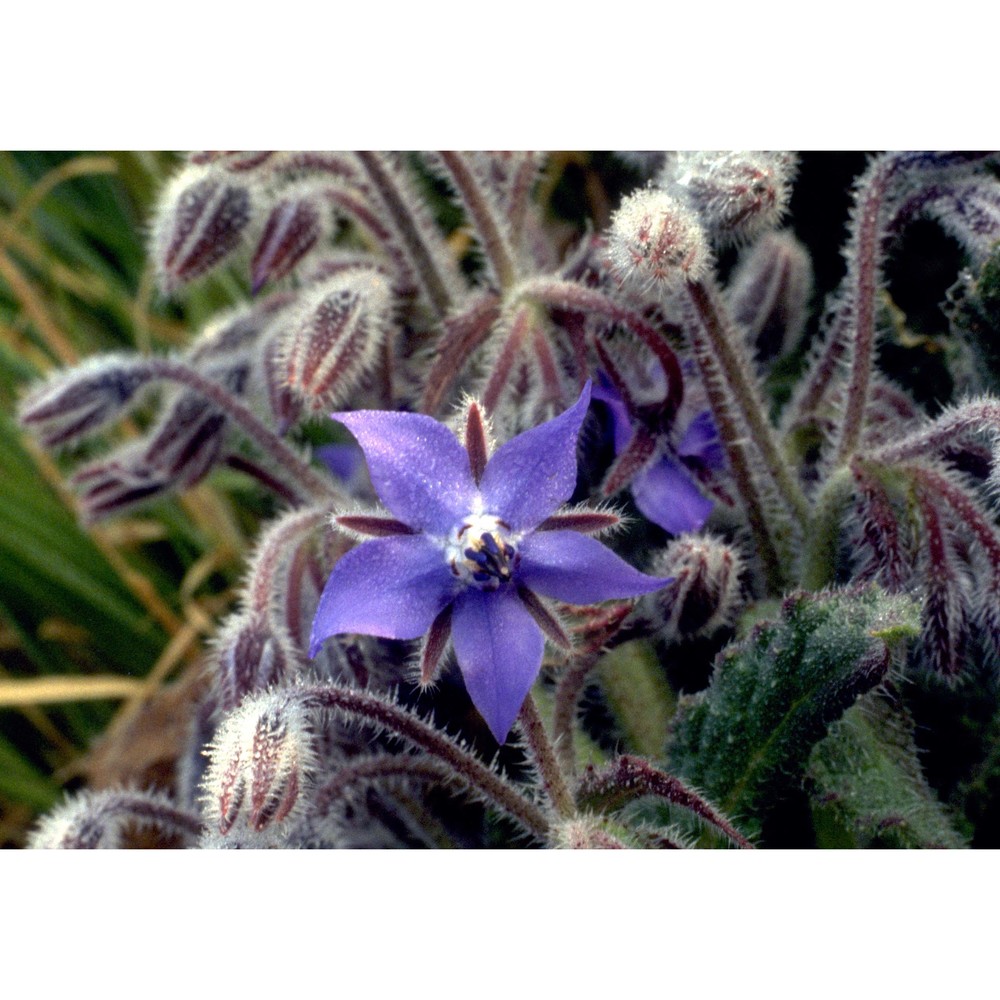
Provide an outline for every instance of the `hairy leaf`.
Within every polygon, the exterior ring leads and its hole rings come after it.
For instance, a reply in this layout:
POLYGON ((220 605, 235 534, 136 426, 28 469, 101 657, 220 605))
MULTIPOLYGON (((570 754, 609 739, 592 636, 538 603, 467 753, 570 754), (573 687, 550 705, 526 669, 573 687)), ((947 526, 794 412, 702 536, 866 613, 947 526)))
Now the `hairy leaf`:
POLYGON ((704 793, 745 830, 753 830, 781 798, 800 784, 812 748, 826 733, 828 727, 864 693, 879 684, 889 668, 891 646, 917 633, 917 612, 910 601, 887 596, 876 587, 845 591, 793 595, 784 601, 779 621, 759 623, 747 638, 721 653, 709 689, 681 702, 668 747, 669 769, 704 793))
POLYGON ((809 776, 814 784, 812 796, 819 823, 829 817, 848 830, 858 847, 935 848, 959 848, 967 846, 923 775, 917 757, 912 720, 880 698, 871 695, 862 699, 831 727, 829 735, 816 746, 809 761, 809 776))

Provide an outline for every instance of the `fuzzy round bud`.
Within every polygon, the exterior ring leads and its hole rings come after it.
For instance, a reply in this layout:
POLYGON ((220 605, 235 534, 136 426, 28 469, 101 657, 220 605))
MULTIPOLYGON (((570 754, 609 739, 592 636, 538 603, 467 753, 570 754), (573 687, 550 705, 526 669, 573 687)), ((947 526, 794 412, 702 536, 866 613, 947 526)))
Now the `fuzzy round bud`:
POLYGON ((252 215, 251 189, 234 178, 218 174, 209 168, 190 168, 179 175, 167 187, 155 217, 151 253, 157 268, 159 284, 164 291, 171 292, 181 285, 207 273, 238 248, 252 215))
POLYGON ((654 616, 662 622, 661 629, 668 638, 691 638, 701 634, 710 634, 720 627, 731 623, 742 604, 740 577, 745 566, 738 552, 724 542, 710 536, 685 535, 675 539, 655 559, 651 571, 658 576, 673 577, 672 583, 644 599, 647 609, 655 608, 654 616))
POLYGON ((680 152, 669 158, 657 181, 659 185, 676 197, 683 198, 700 217, 713 244, 723 246, 750 240, 763 231, 776 226, 787 208, 796 166, 795 154, 783 152, 759 152, 753 151, 707 152, 680 152))
POLYGON ((778 356, 792 349, 798 341, 805 327, 808 304, 812 288, 812 264, 807 250, 789 231, 764 233, 743 256, 730 283, 728 295, 731 315, 734 321, 744 329, 759 358, 766 359, 778 356))
POLYGON ((225 717, 208 752, 210 761, 203 783, 205 808, 210 827, 226 836, 232 831, 252 834, 271 833, 288 818, 308 784, 316 762, 312 733, 306 711, 299 700, 289 693, 266 692, 248 697, 236 710, 225 717))
POLYGON ((150 382, 152 374, 144 359, 113 354, 95 358, 71 370, 60 372, 33 390, 22 402, 19 413, 20 422, 33 431, 44 446, 55 447, 71 443, 96 432, 114 420, 122 417, 138 401, 139 390, 150 382))
POLYGON ((306 295, 282 342, 281 348, 287 385, 309 411, 323 414, 343 400, 364 372, 377 358, 389 323, 392 301, 389 283, 383 275, 374 270, 343 273, 321 285, 306 295))
POLYGON ((697 217, 680 201, 663 191, 649 188, 634 193, 626 198, 612 218, 608 234, 608 262, 619 281, 639 291, 654 291, 686 281, 697 281, 706 275, 711 262, 710 252, 697 217))

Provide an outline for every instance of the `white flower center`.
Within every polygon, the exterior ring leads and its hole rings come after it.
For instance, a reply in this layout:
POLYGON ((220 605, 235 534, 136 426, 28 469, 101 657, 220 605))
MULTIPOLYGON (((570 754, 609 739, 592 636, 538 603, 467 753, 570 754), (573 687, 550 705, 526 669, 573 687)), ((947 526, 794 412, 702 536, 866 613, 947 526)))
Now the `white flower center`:
POLYGON ((492 590, 511 580, 518 560, 515 537, 507 524, 494 515, 486 514, 470 514, 453 530, 446 543, 445 557, 453 573, 465 583, 485 590, 492 590))

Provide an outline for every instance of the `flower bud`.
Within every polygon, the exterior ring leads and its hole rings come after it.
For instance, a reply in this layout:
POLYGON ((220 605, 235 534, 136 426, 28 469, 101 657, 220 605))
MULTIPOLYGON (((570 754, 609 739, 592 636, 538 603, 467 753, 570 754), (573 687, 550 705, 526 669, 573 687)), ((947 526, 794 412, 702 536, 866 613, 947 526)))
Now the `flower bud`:
POLYGON ((154 224, 152 254, 157 267, 160 286, 168 292, 206 273, 237 249, 252 214, 250 189, 239 181, 202 170, 183 171, 167 188, 154 224))
POLYGON ((255 295, 267 282, 279 280, 291 272, 305 254, 315 246, 323 234, 323 219, 319 207, 306 197, 284 199, 271 210, 251 262, 252 291, 255 295))
POLYGON ((388 325, 391 299, 388 282, 379 272, 371 271, 367 273, 349 272, 324 284, 305 297, 300 312, 282 342, 285 374, 289 388, 300 398, 307 409, 317 413, 325 412, 345 397, 376 358, 388 325))
POLYGON ((200 833, 201 825, 199 817, 175 805, 168 796, 160 792, 108 789, 99 791, 84 791, 70 798, 44 817, 29 837, 28 846, 34 849, 115 849, 130 846, 129 835, 141 829, 157 831, 162 845, 189 842, 200 833))
POLYGON ((145 442, 138 442, 118 449, 108 456, 80 468, 73 477, 72 484, 81 491, 80 499, 82 517, 88 522, 96 521, 153 498, 170 489, 172 483, 166 473, 149 465, 144 458, 145 442))
POLYGON ((671 286, 685 280, 698 282, 706 273, 710 264, 710 252, 700 225, 695 215, 681 202, 663 191, 651 188, 641 190, 627 197, 612 218, 608 235, 608 259, 614 273, 623 284, 628 282, 636 291, 654 291, 664 286, 671 286))
POLYGON ((313 738, 306 712, 301 703, 288 693, 268 692, 248 697, 235 711, 225 717, 209 750, 210 762, 204 781, 206 811, 211 825, 224 835, 235 829, 259 833, 284 822, 296 805, 315 765, 313 738))
POLYGON ((266 615, 257 613, 233 615, 222 628, 216 641, 216 686, 222 710, 230 710, 240 703, 247 694, 264 689, 283 680, 287 674, 291 657, 284 637, 277 633, 266 615))
POLYGON ((210 471, 221 455, 227 423, 227 417, 203 397, 193 392, 182 392, 162 417, 154 430, 146 439, 145 460, 149 466, 158 470, 179 489, 194 485, 210 471))
POLYGON ((777 225, 787 207, 796 166, 794 153, 737 151, 733 152, 680 152, 669 158, 658 180, 659 184, 674 196, 686 199, 688 205, 699 215, 712 243, 719 246, 748 241, 763 231, 777 225))
POLYGON ((629 846, 609 832, 598 818, 589 816, 578 816, 560 823, 553 832, 553 840, 556 848, 574 850, 609 849, 625 849, 629 846))
POLYGON ((742 603, 740 577, 743 570, 743 560, 732 547, 710 536, 686 535, 673 540, 654 562, 651 572, 659 576, 669 576, 674 578, 670 584, 645 599, 647 607, 654 606, 663 624, 663 630, 668 638, 689 638, 702 634, 708 635, 720 627, 732 622, 742 603))
POLYGON ((74 369, 60 372, 32 391, 22 402, 19 415, 22 424, 34 431, 43 445, 50 448, 70 443, 98 431, 112 421, 122 417, 138 400, 138 391, 150 381, 151 372, 143 359, 112 354, 96 358, 74 369))
POLYGON ((789 231, 763 234, 742 258, 730 283, 728 295, 732 319, 746 331, 750 343, 755 346, 758 358, 763 360, 779 356, 794 348, 804 330, 812 284, 812 266, 807 250, 789 231))

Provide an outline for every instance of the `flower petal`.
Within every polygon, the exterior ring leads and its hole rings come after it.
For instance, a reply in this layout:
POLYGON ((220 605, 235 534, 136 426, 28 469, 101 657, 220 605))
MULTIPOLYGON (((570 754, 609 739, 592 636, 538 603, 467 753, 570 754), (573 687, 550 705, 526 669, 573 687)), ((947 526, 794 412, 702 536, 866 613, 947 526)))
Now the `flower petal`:
POLYGON ((704 525, 714 506, 713 502, 702 494, 688 473, 670 459, 665 457, 635 477, 631 486, 636 505, 645 517, 674 535, 700 530, 704 525))
POLYGON ((452 620, 452 638, 457 659, 471 700, 485 721, 498 743, 503 744, 540 669, 544 647, 544 639, 539 628, 518 597, 513 587, 502 587, 494 591, 466 590, 456 598, 452 620))
POLYGON ((332 418, 347 427, 355 437, 365 454, 373 486, 380 499, 393 514, 412 528, 444 537, 471 510, 477 491, 471 474, 467 452, 452 432, 444 425, 426 415, 383 411, 356 411, 331 414, 332 418))
POLYGON ((515 531, 531 528, 542 522, 571 496, 576 485, 577 467, 577 439, 590 401, 590 384, 589 380, 576 403, 557 417, 515 437, 498 449, 488 462, 480 484, 484 502, 484 511, 502 518, 515 531))
POLYGON ((588 604, 615 598, 635 596, 656 590, 670 582, 669 578, 651 577, 635 569, 594 538, 571 531, 548 531, 530 535, 521 543, 517 582, 543 595, 575 604, 588 604))
POLYGON ((706 410, 698 414, 688 426, 677 448, 677 454, 683 458, 695 459, 707 468, 715 470, 721 469, 725 463, 724 451, 714 422, 710 412, 706 410))
POLYGON ((616 454, 620 453, 626 447, 632 436, 632 429, 628 411, 619 393, 605 378, 606 385, 599 383, 594 388, 592 394, 593 400, 604 404, 607 408, 611 424, 614 448, 616 454))
POLYGON ((438 614, 454 596, 455 582, 440 548, 423 535, 405 535, 367 540, 345 554, 335 566, 324 588, 313 625, 309 656, 315 656, 324 640, 337 633, 358 633, 398 639, 416 638, 426 632, 438 614))

